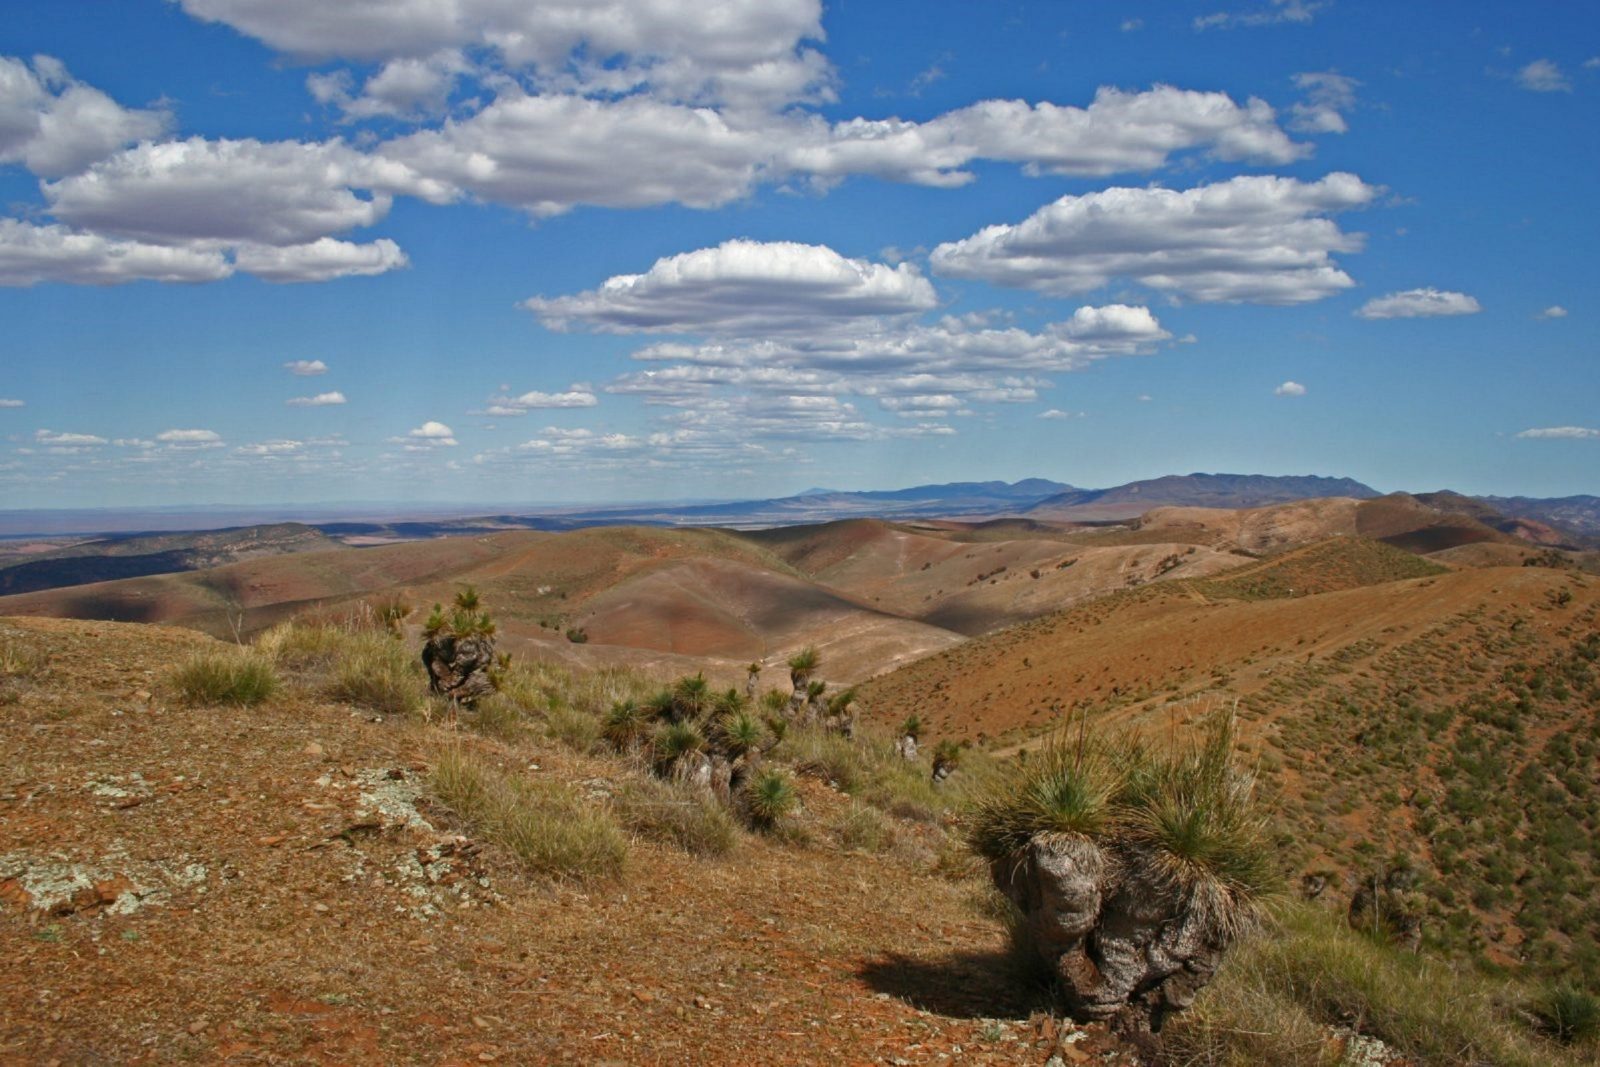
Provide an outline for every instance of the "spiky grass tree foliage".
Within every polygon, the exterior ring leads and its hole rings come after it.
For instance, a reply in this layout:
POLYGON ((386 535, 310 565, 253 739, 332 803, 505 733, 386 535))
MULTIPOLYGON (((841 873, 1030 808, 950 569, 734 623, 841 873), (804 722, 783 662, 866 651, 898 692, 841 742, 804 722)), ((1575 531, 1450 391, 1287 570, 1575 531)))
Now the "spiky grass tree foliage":
POLYGON ((913 714, 903 721, 898 730, 898 736, 911 738, 915 740, 920 740, 924 727, 919 715, 913 714))
POLYGON ((932 776, 934 781, 939 782, 949 777, 959 766, 962 752, 960 744, 950 739, 946 739, 939 742, 935 747, 932 760, 932 776))
POLYGON ((700 719, 711 706, 715 697, 708 682, 700 672, 694 675, 681 678, 673 684, 672 693, 674 712, 673 717, 679 721, 700 719))
POLYGON ((719 723, 720 741, 730 757, 736 758, 747 757, 750 753, 759 751, 767 735, 767 729, 758 717, 748 710, 741 709, 724 716, 719 723))
POLYGON ((807 646, 788 658, 787 664, 791 672, 791 678, 797 687, 802 686, 811 673, 815 671, 820 665, 821 659, 819 652, 814 646, 807 646))
POLYGON ((1026 933, 1055 974, 1069 1010, 1084 1018, 1111 1018, 1129 1035, 1157 1032, 1167 1014, 1187 1007, 1219 967, 1223 953, 1253 920, 1275 881, 1261 815, 1252 798, 1253 778, 1236 764, 1233 717, 1220 714, 1187 739, 1159 747, 1124 739, 1111 742, 1091 737, 1082 723, 1021 765, 1014 776, 975 804, 966 826, 969 844, 989 861, 994 883, 1023 912, 1026 933))
POLYGON ((978 853, 993 862, 1006 862, 1027 848, 1036 835, 1067 834, 1093 838, 1106 830, 1124 781, 1124 773, 1103 746, 1081 733, 1075 737, 1056 736, 1040 752, 1030 755, 1021 773, 976 802, 966 826, 968 841, 978 853))
POLYGON ((602 719, 601 734, 608 745, 620 752, 631 751, 641 747, 652 733, 653 716, 650 708, 632 699, 615 702, 602 719))
POLYGON ((744 805, 752 823, 759 828, 770 829, 776 826, 797 807, 799 798, 796 790, 788 775, 774 768, 761 771, 748 782, 744 791, 744 805))
POLYGON ((707 745, 706 738, 693 723, 675 722, 662 726, 654 736, 653 749, 656 766, 661 773, 669 773, 687 757, 705 752, 707 745))
POLYGON ((1600 998, 1570 985, 1564 985, 1550 990, 1534 1010, 1540 1029, 1560 1043, 1570 1045, 1594 1042, 1600 1038, 1600 998))

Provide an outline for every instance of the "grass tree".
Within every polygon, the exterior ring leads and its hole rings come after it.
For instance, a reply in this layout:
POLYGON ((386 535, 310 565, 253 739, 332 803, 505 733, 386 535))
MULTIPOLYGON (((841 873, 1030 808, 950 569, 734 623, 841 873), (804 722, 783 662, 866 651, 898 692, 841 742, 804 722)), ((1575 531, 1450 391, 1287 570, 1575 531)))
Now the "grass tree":
POLYGON ((1019 910, 1021 935, 1053 972, 1070 1012, 1083 1019, 1107 1019, 1136 1041, 1153 1041, 1168 1014, 1184 1009, 1215 973, 1226 951, 1255 920, 1262 900, 1276 882, 1250 774, 1236 764, 1232 716, 1223 715, 1164 747, 1123 738, 1113 743, 1090 736, 1083 725, 1059 737, 978 802, 967 821, 967 841, 988 861, 994 883, 1019 910))

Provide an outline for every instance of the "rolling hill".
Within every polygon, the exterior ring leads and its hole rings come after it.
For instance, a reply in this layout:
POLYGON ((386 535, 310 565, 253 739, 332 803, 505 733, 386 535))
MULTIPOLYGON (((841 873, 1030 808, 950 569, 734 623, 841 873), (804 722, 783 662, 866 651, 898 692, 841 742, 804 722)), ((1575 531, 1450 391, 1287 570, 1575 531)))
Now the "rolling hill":
POLYGON ((1600 585, 1574 571, 1535 567, 1445 568, 1380 542, 1341 536, 1208 579, 1186 580, 1128 591, 976 639, 873 679, 861 691, 875 721, 888 724, 915 713, 941 737, 964 738, 1006 751, 1033 746, 1074 713, 1166 732, 1218 708, 1235 707, 1286 828, 1277 845, 1305 872, 1331 871, 1335 885, 1350 885, 1366 871, 1404 866, 1420 872, 1426 903, 1425 941, 1440 951, 1495 967, 1594 983, 1600 979, 1600 908, 1592 892, 1600 867, 1592 846, 1600 821, 1594 759, 1600 743, 1600 585))
POLYGON ((316 528, 295 522, 234 528, 213 531, 112 536, 82 542, 56 549, 0 560, 0 596, 164 573, 198 570, 259 557, 340 548, 340 543, 316 528))

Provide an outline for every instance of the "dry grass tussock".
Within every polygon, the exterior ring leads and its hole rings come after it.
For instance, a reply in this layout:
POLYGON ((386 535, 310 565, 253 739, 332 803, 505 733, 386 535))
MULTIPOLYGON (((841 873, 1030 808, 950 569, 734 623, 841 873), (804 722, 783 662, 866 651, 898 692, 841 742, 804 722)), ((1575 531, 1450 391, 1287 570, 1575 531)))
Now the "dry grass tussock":
POLYGON ((435 794, 479 834, 503 848, 531 874, 557 880, 591 882, 621 877, 627 861, 628 841, 620 826, 604 807, 586 799, 565 783, 529 779, 501 770, 483 758, 457 746, 443 750, 433 766, 431 781, 435 794))
POLYGON ((280 688, 280 680, 271 660, 254 650, 230 648, 196 653, 180 664, 170 677, 171 683, 181 701, 193 705, 256 705, 268 699, 280 688))
POLYGON ((416 653, 388 627, 378 622, 365 623, 359 614, 350 621, 294 621, 274 627, 256 640, 254 650, 329 700, 339 701, 387 714, 418 714, 426 705, 426 679, 416 653))
POLYGON ((739 839, 739 827, 729 810, 703 791, 680 782, 649 777, 638 777, 628 781, 613 800, 617 817, 628 829, 647 839, 670 845, 690 854, 709 858, 726 856, 736 849, 739 839))
POLYGON ((1213 985, 1204 992, 1192 1010, 1167 1031, 1167 1062, 1178 1065, 1284 1065, 1288 1067, 1331 1067, 1342 1062, 1340 1048, 1329 1040, 1329 1027, 1348 1027, 1379 1039, 1421 1067, 1456 1067, 1463 1064, 1493 1064, 1508 1067, 1563 1067, 1600 1062, 1595 1045, 1566 1047, 1531 1031, 1532 1007, 1525 986, 1488 979, 1442 962, 1379 944, 1347 928, 1337 917, 1309 904, 1281 904, 1263 932, 1239 947, 1213 985))

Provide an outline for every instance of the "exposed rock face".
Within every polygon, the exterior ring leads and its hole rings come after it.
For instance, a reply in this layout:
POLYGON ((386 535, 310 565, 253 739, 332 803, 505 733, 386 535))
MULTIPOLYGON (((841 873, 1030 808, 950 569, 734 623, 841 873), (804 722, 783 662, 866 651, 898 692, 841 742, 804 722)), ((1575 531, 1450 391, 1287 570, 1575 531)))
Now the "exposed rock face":
POLYGON ((480 698, 494 691, 495 687, 488 671, 494 662, 495 644, 493 636, 477 634, 460 637, 446 630, 429 637, 422 650, 422 658, 429 675, 431 692, 445 696, 462 705, 471 706, 480 698))
POLYGON ((904 760, 908 762, 915 762, 918 757, 918 742, 915 736, 908 734, 898 739, 895 744, 896 753, 904 760))
POLYGON ((1137 857, 1108 854, 1090 839, 1072 835, 1038 835, 1015 858, 993 862, 990 869, 996 886, 1020 909, 1033 943, 1056 977, 1070 1013, 1081 1019, 1112 1019, 1114 1027, 1132 1036, 1158 1033, 1167 1014, 1187 1008, 1215 973, 1232 938, 1231 927, 1200 903, 1205 887, 1182 888, 1157 882, 1154 865, 1137 862, 1137 857))

